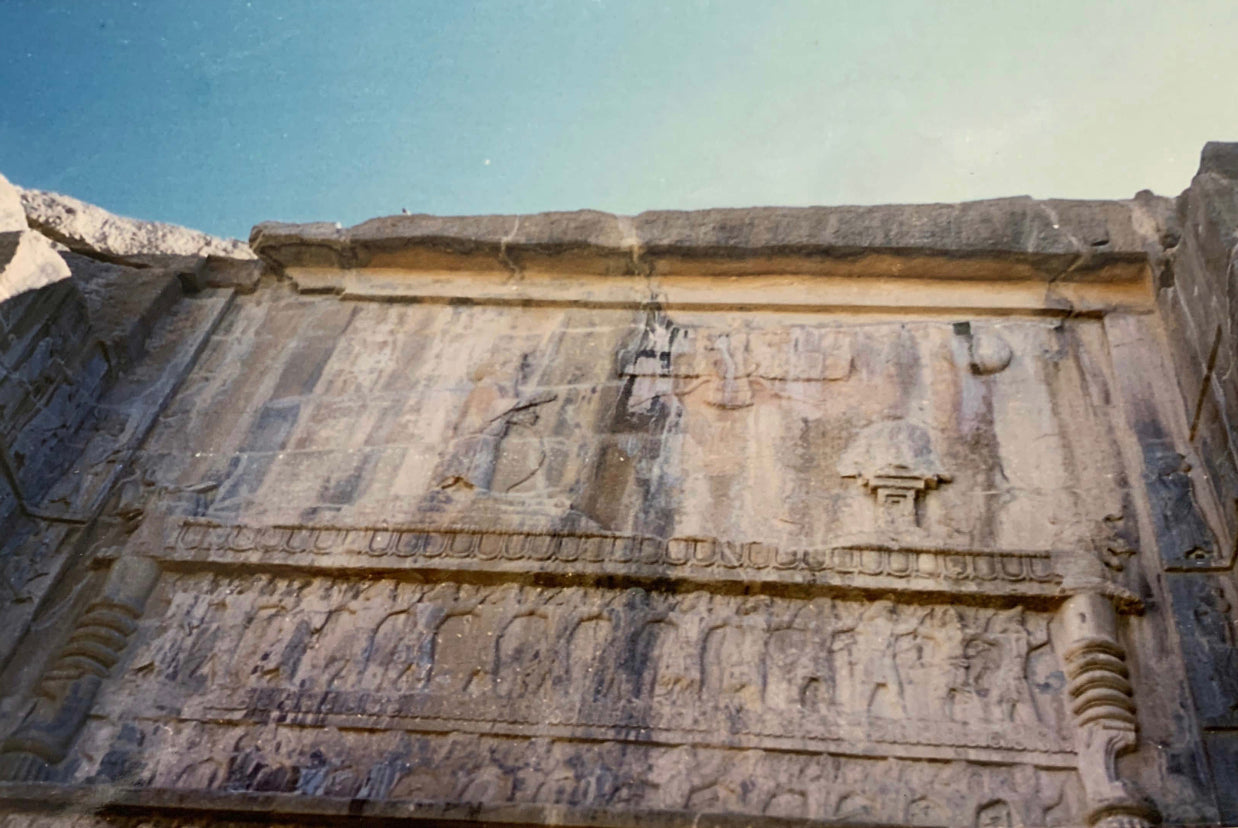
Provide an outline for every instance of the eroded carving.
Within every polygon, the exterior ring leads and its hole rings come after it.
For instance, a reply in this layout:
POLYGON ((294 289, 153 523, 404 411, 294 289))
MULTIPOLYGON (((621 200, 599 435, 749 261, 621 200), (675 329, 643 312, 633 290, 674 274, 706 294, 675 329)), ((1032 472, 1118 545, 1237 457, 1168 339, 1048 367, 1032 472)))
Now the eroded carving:
POLYGON ((790 547, 764 542, 737 542, 706 538, 658 538, 616 534, 502 531, 447 527, 380 528, 323 526, 232 526, 193 519, 172 526, 159 556, 177 562, 249 564, 259 567, 292 563, 333 570, 388 568, 395 570, 470 568, 478 565, 528 568, 553 574, 556 570, 665 575, 670 574, 708 580, 810 583, 822 589, 838 586, 972 593, 1000 596, 1058 596, 1062 577, 1056 569, 1055 553, 1048 550, 983 550, 888 543, 848 544, 831 547, 790 547))
POLYGON ((1008 367, 1013 357, 1012 349, 1002 336, 995 331, 987 328, 976 329, 970 326, 967 330, 967 337, 969 368, 973 374, 984 376, 999 373, 1008 367))
POLYGON ((894 755, 920 751, 949 757, 956 748, 1002 756, 1029 750, 1044 764, 1073 763, 1061 692, 1045 676, 1056 668, 1044 613, 897 602, 724 595, 699 591, 676 595, 648 591, 457 584, 361 584, 345 580, 270 578, 259 588, 245 592, 234 578, 183 575, 185 589, 206 591, 200 603, 170 600, 168 618, 152 620, 154 639, 135 657, 142 668, 127 677, 118 698, 157 699, 160 707, 190 718, 242 718, 259 723, 273 717, 307 726, 368 722, 370 727, 425 727, 432 721, 457 730, 565 728, 604 735, 636 727, 693 743, 710 743, 719 726, 758 745, 780 743, 823 749, 859 740, 894 755), (187 656, 209 641, 224 666, 186 673, 187 656), (203 603, 209 608, 186 637, 178 617, 203 603))
MULTIPOLYGON (((689 746, 670 747, 608 740, 591 742, 560 738, 499 738, 489 735, 343 731, 329 741, 313 730, 273 724, 249 731, 235 725, 170 722, 159 733, 163 751, 151 755, 142 779, 152 788, 301 793, 348 799, 368 798, 380 801, 447 802, 476 807, 519 804, 681 813, 732 813, 749 816, 932 826, 981 825, 1075 826, 1082 822, 1082 795, 1071 770, 1006 764, 867 758, 857 756, 689 746)), ((100 747, 116 733, 100 726, 97 734, 100 747)), ((98 772, 88 764, 82 774, 98 772)))
POLYGON ((1132 783, 1119 777, 1116 759, 1136 746, 1137 724, 1134 698, 1124 651, 1117 638, 1117 615, 1110 597, 1094 592, 1082 592, 1071 597, 1060 612, 1068 644, 1064 654, 1071 713, 1076 725, 1080 775, 1086 792, 1091 823, 1109 828, 1136 828, 1152 825, 1156 816, 1155 808, 1132 783))
POLYGON ((35 781, 47 779, 52 768, 63 760, 86 720, 103 681, 120 658, 135 630, 160 571, 156 563, 148 558, 124 557, 114 563, 104 585, 102 595, 89 605, 52 665, 43 675, 37 688, 34 707, 0 746, 0 780, 35 781))
POLYGON ((1154 450, 1147 450, 1145 478, 1153 508, 1153 520, 1155 525, 1163 563, 1167 570, 1197 570, 1225 564, 1227 556, 1223 551, 1199 504, 1190 472, 1192 468, 1187 458, 1169 448, 1158 447, 1154 450))
POLYGON ((453 440, 435 475, 439 488, 446 489, 457 487, 487 491, 510 492, 527 483, 540 469, 545 459, 545 452, 535 428, 539 418, 538 408, 557 398, 555 392, 543 391, 524 394, 514 384, 497 381, 488 365, 475 371, 473 387, 465 401, 455 428, 453 440))
POLYGON ((892 420, 873 424, 860 431, 839 461, 838 472, 843 478, 855 478, 865 488, 875 495, 878 508, 878 527, 886 529, 913 529, 919 525, 917 506, 922 493, 952 479, 944 470, 933 448, 928 431, 923 426, 903 420, 892 420))
POLYGON ((631 404, 637 407, 662 394, 685 395, 705 386, 708 404, 724 409, 746 408, 753 404, 759 387, 777 394, 793 394, 793 384, 845 380, 852 370, 851 337, 845 330, 800 326, 774 330, 714 329, 675 324, 664 318, 652 319, 643 332, 641 340, 620 366, 620 376, 636 378, 631 404))

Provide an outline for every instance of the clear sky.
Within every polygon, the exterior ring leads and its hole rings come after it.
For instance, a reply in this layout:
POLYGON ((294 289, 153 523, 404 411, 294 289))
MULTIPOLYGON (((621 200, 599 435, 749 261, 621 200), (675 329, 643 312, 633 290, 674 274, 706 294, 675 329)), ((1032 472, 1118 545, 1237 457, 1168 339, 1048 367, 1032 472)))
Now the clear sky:
POLYGON ((1008 1, 781 0, 401 0, 112 2, 108 0, 0 0, 0 171, 22 186, 63 191, 117 212, 242 237, 260 219, 356 221, 401 211, 459 214, 593 208, 628 213, 654 208, 950 201, 1009 195, 1124 198, 1143 188, 1174 195, 1188 184, 1206 139, 1238 140, 1238 3, 1234 0, 1008 1))

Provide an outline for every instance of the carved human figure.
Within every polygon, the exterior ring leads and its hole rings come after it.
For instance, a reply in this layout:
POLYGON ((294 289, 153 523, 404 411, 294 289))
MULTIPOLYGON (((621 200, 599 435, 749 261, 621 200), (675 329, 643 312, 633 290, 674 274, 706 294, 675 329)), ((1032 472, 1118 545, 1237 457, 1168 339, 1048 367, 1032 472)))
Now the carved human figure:
POLYGON ((895 603, 886 598, 869 605, 861 614, 852 631, 854 636, 854 693, 848 706, 871 715, 901 718, 907 715, 903 683, 896 660, 897 649, 900 639, 915 632, 924 615, 902 614, 895 603))
POLYGON ((648 779, 654 790, 649 797, 650 803, 663 810, 683 810, 687 808, 694 791, 716 782, 722 772, 722 762, 716 759, 718 752, 699 750, 689 745, 682 745, 671 749, 658 751, 654 754, 648 779))
POLYGON ((306 624, 307 638, 295 670, 288 678, 291 686, 301 690, 332 689, 342 680, 351 681, 354 675, 353 663, 366 638, 364 630, 368 625, 359 616, 366 606, 362 583, 333 580, 316 580, 312 586, 303 592, 295 611, 306 624))
POLYGON ((242 637, 233 653, 230 671, 231 686, 244 686, 256 684, 272 684, 290 680, 298 665, 309 636, 308 624, 286 605, 285 600, 278 599, 261 601, 247 619, 242 637))
POLYGON ((401 693, 421 691, 429 680, 435 651, 434 632, 443 621, 446 611, 454 604, 455 592, 452 585, 442 584, 427 592, 418 585, 403 585, 395 595, 400 609, 388 613, 374 626, 361 650, 361 683, 362 689, 401 693))
POLYGON ((456 788, 453 794, 453 801, 468 804, 481 804, 506 801, 510 799, 514 782, 513 774, 491 761, 489 756, 474 754, 462 763, 456 775, 456 788))
POLYGON ((684 717, 692 713, 701 690, 702 670, 701 654, 706 625, 711 614, 712 596, 704 592, 694 592, 675 598, 666 610, 652 613, 638 635, 639 650, 651 652, 653 667, 651 692, 657 707, 664 715, 684 717))
POLYGON ((493 681, 497 695, 507 698, 529 699, 541 690, 553 667, 553 642, 550 634, 553 626, 543 606, 546 597, 536 590, 520 586, 513 588, 509 585, 499 589, 495 598, 500 598, 498 618, 495 623, 498 630, 495 636, 493 681))
POLYGON ((834 621, 828 639, 827 650, 831 674, 833 678, 829 702, 843 710, 854 711, 856 707, 854 701, 858 696, 858 688, 856 641, 855 629, 858 623, 860 612, 850 608, 850 602, 836 602, 830 605, 832 617, 834 621))
POLYGON ((927 672, 931 687, 929 698, 932 713, 942 715, 949 720, 957 720, 964 707, 964 699, 972 694, 969 679, 969 661, 966 653, 967 635, 958 608, 946 605, 933 608, 919 632, 928 642, 927 672))
POLYGON ((739 705, 740 709, 758 709, 764 694, 766 618, 770 599, 759 596, 743 600, 737 608, 735 614, 708 632, 702 652, 704 684, 701 690, 716 699, 723 699, 739 705))
POLYGON ((1041 640, 1033 641, 1026 625, 1022 607, 995 612, 988 621, 987 636, 996 643, 998 656, 991 674, 992 702, 997 707, 999 721, 1028 725, 1036 725, 1041 722, 1030 689, 1027 674, 1028 658, 1031 650, 1047 642, 1047 631, 1041 640))
POLYGON ((216 687, 219 672, 226 661, 225 653, 232 649, 229 634, 238 634, 239 630, 225 630, 218 622, 219 596, 183 590, 173 592, 173 598, 164 614, 165 620, 152 640, 139 650, 132 670, 136 672, 150 665, 164 680, 200 689, 216 687))
POLYGON ((814 601, 797 610, 790 622, 783 622, 769 632, 766 648, 766 707, 783 710, 802 709, 818 712, 828 704, 833 692, 833 679, 828 652, 822 652, 821 644, 829 641, 828 608, 820 601, 814 601))
POLYGON ((333 689, 339 682, 351 680, 353 674, 352 663, 363 637, 360 633, 355 610, 346 606, 311 616, 309 623, 311 636, 308 648, 298 667, 293 682, 298 689, 333 689))
POLYGON ((815 757, 811 760, 801 756, 790 756, 767 753, 763 756, 764 776, 775 783, 764 797, 764 806, 758 810, 762 815, 806 819, 821 816, 825 810, 831 771, 828 757, 815 757))
POLYGON ((887 778, 897 764, 892 760, 854 759, 834 764, 829 786, 830 797, 826 806, 826 815, 837 819, 868 823, 881 819, 883 800, 872 796, 874 780, 887 778))
POLYGON ((750 377, 754 368, 749 364, 747 335, 727 332, 715 336, 710 344, 710 354, 717 379, 710 387, 708 401, 711 405, 726 409, 744 408, 753 405, 754 394, 750 377))
POLYGON ((623 621, 619 612, 591 593, 577 594, 570 594, 574 609, 565 620, 556 682, 572 703, 587 704, 603 702, 612 691, 613 675, 609 667, 614 657, 612 646, 623 621))
POLYGON ((705 752, 708 756, 707 761, 696 767, 704 769, 708 767, 708 772, 700 775, 692 786, 687 805, 690 810, 709 812, 740 812, 756 810, 750 802, 760 797, 759 788, 769 788, 759 767, 763 752, 756 750, 746 750, 741 752, 729 751, 697 751, 698 762, 705 752))
POLYGON ((434 476, 439 489, 461 488, 505 492, 518 487, 534 476, 544 462, 545 454, 534 428, 539 418, 538 407, 554 399, 553 391, 522 394, 515 384, 502 381, 495 376, 497 371, 491 363, 485 363, 473 373, 474 385, 465 400, 454 430, 452 441, 434 476), (502 445, 509 440, 516 445, 509 447, 502 445))
POLYGON ((427 686, 433 692, 450 696, 461 694, 477 695, 482 692, 490 677, 490 654, 493 650, 485 634, 485 625, 477 611, 485 596, 471 585, 443 584, 435 588, 424 600, 434 608, 432 647, 427 686))
POLYGON ((696 339, 690 330, 677 327, 664 318, 651 316, 632 352, 625 358, 620 374, 631 378, 627 402, 628 414, 650 414, 657 399, 675 393, 676 377, 680 375, 675 369, 685 356, 690 360, 696 339))
POLYGON ((1162 541, 1164 555, 1172 562, 1187 560, 1206 560, 1216 555, 1218 545, 1199 508, 1190 474, 1191 468, 1185 457, 1172 451, 1161 451, 1149 461, 1156 474, 1149 477, 1149 493, 1156 508, 1154 518, 1164 531, 1162 535, 1173 540, 1162 541))

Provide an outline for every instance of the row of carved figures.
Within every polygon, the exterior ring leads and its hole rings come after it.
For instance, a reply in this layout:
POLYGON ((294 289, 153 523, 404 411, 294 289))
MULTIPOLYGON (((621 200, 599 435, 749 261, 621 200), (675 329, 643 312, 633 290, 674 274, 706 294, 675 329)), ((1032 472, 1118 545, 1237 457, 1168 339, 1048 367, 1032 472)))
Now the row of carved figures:
MULTIPOLYGON (((150 559, 125 556, 114 564, 99 595, 89 606, 37 685, 33 707, 0 746, 0 779, 53 779, 95 707, 96 697, 135 637, 145 640, 110 690, 106 716, 177 721, 190 701, 229 696, 235 688, 304 690, 318 677, 324 687, 370 681, 379 695, 411 677, 410 698, 440 696, 459 717, 476 700, 475 716, 495 722, 520 705, 537 713, 536 723, 571 722, 572 710, 556 715, 556 701, 607 708, 617 699, 642 699, 653 712, 721 704, 734 715, 768 706, 771 674, 783 683, 786 705, 814 715, 782 723, 790 730, 838 711, 880 721, 919 721, 910 698, 927 698, 933 722, 949 722, 972 695, 998 723, 1020 723, 1020 709, 1037 710, 1028 681, 1034 653, 1042 650, 1056 666, 1044 616, 1023 611, 820 599, 808 601, 694 592, 683 595, 599 589, 355 581, 269 576, 259 579, 190 574, 169 578, 162 617, 144 618, 146 604, 162 573, 150 559), (999 653, 988 672, 976 657, 988 647, 999 653), (140 707, 124 712, 125 700, 140 707)), ((1136 746, 1138 717, 1113 599, 1096 580, 1080 576, 1065 584, 1068 594, 1056 615, 1066 693, 1048 681, 1034 689, 1069 699, 1079 777, 1086 796, 1089 823, 1106 828, 1141 828, 1156 820, 1156 808, 1118 770, 1117 759, 1136 746)), ((701 726, 719 731, 717 714, 701 726)), ((658 726, 629 718, 628 726, 658 726)))
POLYGON ((100 722, 84 741, 83 752, 97 758, 81 767, 82 778, 100 782, 136 781, 153 787, 205 790, 281 792, 352 799, 438 801, 474 805, 536 804, 635 811, 650 810, 738 814, 930 826, 1038 826, 1079 824, 1083 796, 1071 770, 957 761, 922 761, 683 746, 667 747, 540 738, 522 739, 475 735, 422 735, 399 732, 327 731, 271 725, 259 727, 192 723, 148 723, 144 732, 120 723, 100 722))
POLYGON ((270 578, 258 583, 221 577, 206 585, 200 579, 177 590, 156 636, 137 657, 165 681, 198 689, 281 688, 291 691, 362 691, 373 694, 426 694, 447 697, 457 706, 503 699, 518 708, 522 700, 565 712, 634 702, 679 718, 720 706, 777 719, 803 712, 818 718, 874 717, 1045 726, 1060 733, 1062 678, 1049 641, 1046 616, 1021 610, 820 599, 810 601, 701 592, 673 595, 646 591, 386 582, 370 585, 329 580, 270 578))

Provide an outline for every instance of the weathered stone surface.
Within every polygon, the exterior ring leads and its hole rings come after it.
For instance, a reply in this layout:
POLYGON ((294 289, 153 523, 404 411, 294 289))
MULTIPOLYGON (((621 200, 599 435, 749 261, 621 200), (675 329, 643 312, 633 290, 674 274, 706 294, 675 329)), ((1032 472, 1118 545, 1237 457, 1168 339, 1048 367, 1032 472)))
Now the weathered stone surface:
POLYGON ((174 225, 121 217, 69 196, 38 190, 22 190, 21 200, 29 225, 73 250, 100 258, 119 260, 139 260, 144 256, 190 256, 199 257, 213 255, 239 259, 248 259, 254 257, 244 242, 222 239, 174 225))
POLYGON ((24 230, 28 227, 21 201, 20 192, 0 173, 0 233, 19 232, 24 230))
POLYGON ((1202 468, 1211 479, 1219 504, 1213 507, 1223 525, 1222 543, 1232 549, 1238 538, 1238 462, 1238 345, 1238 220, 1238 144, 1209 143, 1202 152, 1200 170, 1189 187, 1178 199, 1176 220, 1183 229, 1160 270, 1157 297, 1162 316, 1170 332, 1170 351, 1184 400, 1191 439, 1190 465, 1202 468))
POLYGON ((37 233, 28 230, 18 190, 0 175, 0 302, 30 290, 35 290, 54 283, 68 276, 68 268, 48 240, 37 233))
MULTIPOLYGON (((1193 190, 1177 202, 1142 193, 1129 202, 998 200, 971 204, 471 217, 396 216, 354 226, 258 224, 250 240, 262 261, 151 249, 126 261, 101 247, 66 256, 74 272, 59 296, 33 291, 0 358, 25 371, 5 400, 25 418, 59 364, 37 347, 82 320, 115 358, 115 380, 65 442, 78 453, 71 468, 38 458, 40 432, 18 423, 23 469, 40 482, 41 504, 89 516, 77 525, 21 514, 4 565, 14 595, 0 625, 25 631, 0 660, 0 793, 9 824, 88 825, 140 816, 152 824, 187 825, 204 814, 296 824, 357 818, 582 825, 1147 826, 1224 824, 1238 818, 1227 780, 1236 755, 1238 630, 1226 480, 1201 453, 1227 430, 1223 395, 1183 393, 1168 366, 1199 349, 1170 313, 1198 312, 1198 297, 1215 295, 1233 189, 1226 149, 1209 148, 1193 190)), ((1215 355, 1192 382, 1227 393, 1228 362, 1215 355)))
POLYGON ((133 361, 139 356, 152 326, 181 295, 180 283, 174 273, 158 268, 135 268, 103 262, 73 253, 66 253, 64 257, 86 305, 93 333, 109 348, 115 359, 133 361))
POLYGON ((53 248, 49 241, 38 233, 29 230, 11 233, 0 233, 0 302, 28 291, 50 285, 69 276, 69 270, 60 256, 53 248))
POLYGON ((764 208, 692 211, 651 211, 630 218, 591 211, 514 216, 396 216, 372 220, 348 229, 326 224, 295 225, 268 223, 255 226, 250 242, 257 253, 276 267, 437 266, 453 270, 540 269, 550 260, 576 257, 585 271, 612 275, 681 272, 829 272, 940 276, 995 272, 993 262, 1002 262, 1020 278, 1057 279, 1095 278, 1102 273, 1129 279, 1146 257, 1146 239, 1134 225, 1128 202, 1038 201, 1026 197, 958 204, 863 207, 764 208))
MULTIPOLYGON (((195 317, 190 308, 178 308, 187 281, 182 274, 204 272, 212 259, 157 253, 131 267, 106 262, 112 253, 82 246, 88 255, 55 252, 55 243, 36 230, 26 229, 25 215, 17 215, 16 254, 0 276, 0 473, 0 593, 6 596, 0 606, 0 665, 6 662, 40 603, 52 592, 61 569, 73 561, 75 545, 94 520, 136 446, 161 409, 160 396, 170 393, 168 377, 180 379, 174 354, 182 343, 167 343, 168 323, 195 317)), ((9 188, 7 216, 22 205, 15 188, 9 188)), ((227 260, 231 269, 257 263, 250 258, 227 260)), ((90 206, 89 215, 107 217, 105 212, 90 206)), ((112 218, 103 223, 121 227, 125 221, 112 218)))
POLYGON ((636 239, 624 231, 625 221, 608 213, 585 211, 529 215, 452 217, 406 215, 377 218, 347 229, 328 223, 297 225, 270 222, 257 225, 251 234, 250 245, 269 262, 281 267, 414 265, 425 268, 440 267, 451 270, 511 270, 524 266, 538 266, 548 260, 585 266, 586 273, 601 268, 603 272, 632 273, 636 239))
POLYGON ((1140 239, 1132 227, 1127 206, 1118 202, 1040 201, 1025 197, 966 203, 862 207, 766 208, 701 211, 697 212, 659 211, 643 213, 633 219, 638 238, 650 254, 745 256, 773 251, 844 256, 875 252, 939 253, 967 258, 994 254, 1005 257, 1043 257, 1047 262, 1064 256, 1081 265, 1088 258, 1140 254, 1140 239))

